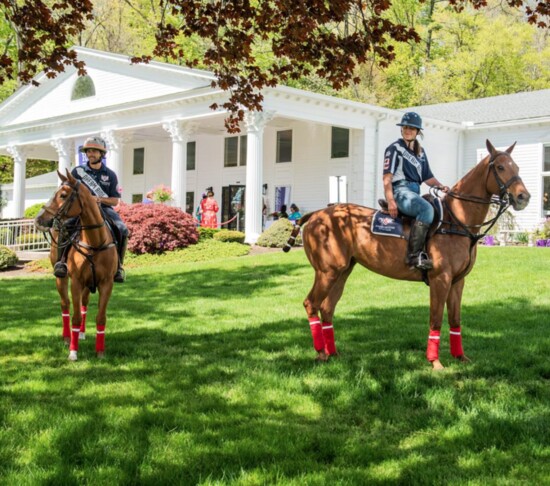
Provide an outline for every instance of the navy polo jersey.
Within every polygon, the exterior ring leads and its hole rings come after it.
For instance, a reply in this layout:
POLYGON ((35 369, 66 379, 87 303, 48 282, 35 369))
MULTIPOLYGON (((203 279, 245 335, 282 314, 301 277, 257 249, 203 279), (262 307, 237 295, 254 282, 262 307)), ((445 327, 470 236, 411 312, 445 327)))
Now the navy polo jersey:
POLYGON ((400 139, 385 149, 383 174, 393 173, 392 184, 403 180, 420 184, 426 180, 434 177, 429 165, 424 149, 419 157, 411 150, 407 146, 403 139, 400 139))
MULTIPOLYGON (((112 197, 121 198, 120 190, 118 184, 118 179, 116 173, 107 167, 102 163, 101 167, 98 171, 93 169, 87 164, 79 166, 85 170, 87 174, 91 176, 100 186, 108 197, 112 197)), ((74 177, 79 180, 82 180, 75 167, 71 172, 74 177)), ((93 192, 94 189, 88 188, 93 192)))

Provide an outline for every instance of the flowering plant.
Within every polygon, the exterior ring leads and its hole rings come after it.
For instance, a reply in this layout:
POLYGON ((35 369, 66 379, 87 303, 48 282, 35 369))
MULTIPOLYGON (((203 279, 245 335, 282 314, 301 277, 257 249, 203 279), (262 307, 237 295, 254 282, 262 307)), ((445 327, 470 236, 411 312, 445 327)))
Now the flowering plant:
POLYGON ((173 198, 173 191, 168 187, 162 184, 155 186, 152 190, 147 193, 148 198, 155 202, 161 203, 170 202, 173 198))

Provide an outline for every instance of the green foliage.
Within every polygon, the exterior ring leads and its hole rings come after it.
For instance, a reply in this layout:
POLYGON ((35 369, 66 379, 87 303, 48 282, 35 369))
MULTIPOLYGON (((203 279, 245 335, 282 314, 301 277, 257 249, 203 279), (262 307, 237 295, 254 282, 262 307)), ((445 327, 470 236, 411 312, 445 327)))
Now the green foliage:
POLYGON ((219 229, 209 228, 199 227, 197 228, 199 235, 199 240, 201 240, 212 239, 216 233, 220 231, 219 229))
POLYGON ((25 209, 24 216, 24 218, 30 219, 34 219, 38 214, 44 205, 46 203, 37 203, 25 209))
POLYGON ((18 259, 16 253, 4 246, 0 246, 0 271, 13 266, 17 264, 18 259))
POLYGON ((19 251, 35 248, 37 243, 41 243, 46 241, 45 237, 43 233, 28 233, 26 234, 22 234, 16 237, 16 242, 19 246, 19 251))
POLYGON ((550 221, 547 221, 544 223, 538 228, 533 232, 533 237, 536 239, 550 239, 550 221))
MULTIPOLYGON (((28 178, 48 173, 56 170, 58 164, 56 161, 33 159, 28 159, 26 165, 26 172, 25 177, 28 178)), ((13 183, 14 167, 12 158, 7 156, 0 156, 0 184, 4 184, 13 183)))
POLYGON ((258 246, 276 248, 281 248, 286 244, 294 226, 288 219, 283 218, 276 221, 266 230, 261 234, 256 243, 258 246))
POLYGON ((223 229, 213 234, 213 239, 223 242, 232 242, 239 243, 243 244, 245 239, 245 235, 243 232, 232 230, 223 229))

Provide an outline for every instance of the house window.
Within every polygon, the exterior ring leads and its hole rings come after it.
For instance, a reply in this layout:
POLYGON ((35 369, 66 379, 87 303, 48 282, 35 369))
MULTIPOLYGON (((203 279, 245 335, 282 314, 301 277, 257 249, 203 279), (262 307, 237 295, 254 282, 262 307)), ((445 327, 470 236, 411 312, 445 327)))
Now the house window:
POLYGON ((344 158, 349 157, 349 129, 342 128, 336 127, 332 127, 331 148, 331 158, 344 158))
POLYGON ((279 163, 292 162, 292 130, 285 130, 277 132, 276 153, 276 162, 279 163))
POLYGON ((189 214, 193 215, 194 213, 194 192, 186 192, 186 207, 185 211, 189 214))
POLYGON ((187 170, 195 170, 196 166, 196 142, 188 142, 187 145, 187 170))
POLYGON ((143 194, 132 194, 132 204, 139 203, 143 202, 143 194))
POLYGON ((243 135, 244 136, 238 136, 225 138, 224 153, 224 167, 231 167, 244 166, 246 165, 247 147, 247 136, 243 135))
POLYGON ((74 84, 71 96, 71 101, 76 100, 84 98, 89 97, 95 96, 95 87, 93 81, 91 77, 87 75, 83 76, 79 76, 76 80, 74 84))
POLYGON ((144 174, 144 148, 136 148, 135 150, 134 148, 133 159, 133 174, 135 175, 139 175, 144 174))
POLYGON ((543 173, 543 182, 542 205, 542 215, 546 216, 550 215, 550 145, 544 147, 543 173))

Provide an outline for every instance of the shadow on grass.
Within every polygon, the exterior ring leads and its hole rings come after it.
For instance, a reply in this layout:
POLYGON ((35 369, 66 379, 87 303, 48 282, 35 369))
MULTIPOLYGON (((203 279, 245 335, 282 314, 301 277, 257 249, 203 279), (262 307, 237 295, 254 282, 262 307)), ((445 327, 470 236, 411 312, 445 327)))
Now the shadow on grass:
POLYGON ((351 316, 341 312, 334 326, 341 357, 325 365, 315 365, 305 312, 299 319, 279 318, 281 310, 266 310, 262 320, 247 305, 232 311, 244 322, 255 322, 250 327, 204 322, 204 331, 187 322, 201 315, 194 311, 165 311, 166 303, 176 296, 184 306, 199 298, 227 302, 254 297, 269 288, 276 292, 282 277, 302 272, 304 268, 278 264, 239 269, 239 281, 231 271, 178 272, 168 276, 134 276, 128 285, 118 286, 111 302, 112 332, 107 333, 108 360, 95 360, 92 339, 82 343, 79 363, 67 363, 66 351, 60 341, 58 316, 46 316, 58 303, 57 293, 43 281, 21 279, 16 286, 3 286, 0 332, 2 360, 0 419, 6 434, 0 448, 0 478, 21 479, 32 470, 38 483, 71 484, 93 476, 99 482, 130 484, 195 484, 206 481, 245 482, 247 473, 253 484, 286 482, 321 484, 331 481, 353 484, 375 483, 442 484, 451 478, 460 482, 542 478, 541 455, 549 445, 548 340, 545 326, 550 306, 533 306, 525 299, 510 299, 463 307, 464 346, 474 363, 466 366, 451 362, 446 335, 442 340, 441 355, 449 370, 439 374, 431 373, 424 357, 427 334, 427 306, 388 306, 382 309, 365 307, 351 316), (133 319, 152 322, 152 326, 115 325, 133 319), (176 317, 183 325, 179 328, 169 324, 176 317))

